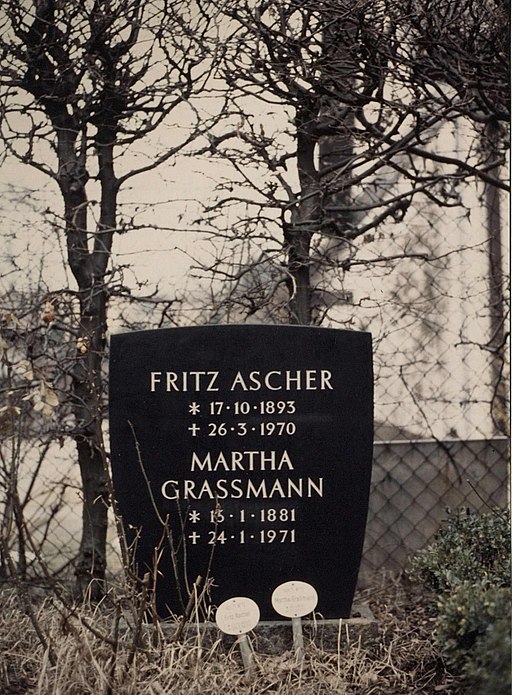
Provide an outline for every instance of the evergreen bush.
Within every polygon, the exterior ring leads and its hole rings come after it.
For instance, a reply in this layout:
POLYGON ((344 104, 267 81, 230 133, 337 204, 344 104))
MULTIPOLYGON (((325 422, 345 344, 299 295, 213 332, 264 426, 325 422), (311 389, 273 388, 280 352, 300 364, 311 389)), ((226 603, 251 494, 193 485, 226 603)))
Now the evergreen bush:
POLYGON ((441 593, 465 581, 475 582, 486 581, 497 587, 510 585, 510 515, 508 511, 494 510, 489 513, 480 515, 468 508, 458 510, 448 510, 448 517, 437 534, 433 543, 413 559, 411 576, 436 593, 441 593))
POLYGON ((468 692, 476 694, 510 695, 511 690, 511 640, 510 636, 512 597, 510 566, 510 513, 499 510, 480 515, 470 510, 464 509, 451 512, 430 546, 412 559, 409 576, 439 595, 435 638, 448 664, 461 674, 467 682, 468 692))

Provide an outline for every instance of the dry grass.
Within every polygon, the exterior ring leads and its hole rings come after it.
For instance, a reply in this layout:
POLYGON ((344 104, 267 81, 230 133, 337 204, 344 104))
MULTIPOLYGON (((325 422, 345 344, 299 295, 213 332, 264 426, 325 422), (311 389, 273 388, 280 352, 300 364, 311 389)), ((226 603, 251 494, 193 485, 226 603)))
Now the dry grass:
POLYGON ((237 648, 226 651, 219 641, 207 649, 193 639, 179 643, 153 630, 143 643, 136 648, 132 631, 118 631, 119 610, 100 607, 93 612, 84 608, 71 612, 53 598, 34 600, 34 614, 32 620, 27 614, 25 602, 13 589, 4 589, 0 594, 0 692, 4 695, 93 695, 245 695, 271 693, 281 695, 384 695, 442 693, 446 695, 458 695, 462 692, 445 668, 432 643, 432 599, 421 594, 400 580, 387 579, 358 597, 358 602, 369 602, 380 624, 380 638, 372 645, 352 643, 340 653, 326 653, 309 644, 302 666, 296 666, 292 652, 277 656, 256 655, 256 672, 251 682, 247 683, 237 648), (46 650, 40 641, 42 633, 47 645, 46 650), (40 635, 35 632, 34 618, 38 624, 40 635))

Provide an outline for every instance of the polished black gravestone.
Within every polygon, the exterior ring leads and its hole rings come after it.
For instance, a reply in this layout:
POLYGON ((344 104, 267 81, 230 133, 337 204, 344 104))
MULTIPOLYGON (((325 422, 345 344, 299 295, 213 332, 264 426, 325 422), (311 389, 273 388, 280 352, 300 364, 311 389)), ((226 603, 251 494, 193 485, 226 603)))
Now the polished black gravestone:
POLYGON ((211 597, 214 606, 233 596, 246 596, 258 602, 262 620, 278 619, 270 603, 273 590, 284 582, 294 580, 312 583, 319 596, 317 611, 329 619, 349 616, 363 545, 371 472, 373 424, 371 337, 366 333, 310 327, 274 326, 207 326, 147 331, 114 335, 111 342, 110 375, 110 434, 113 479, 118 508, 131 541, 137 534, 135 559, 140 577, 152 566, 159 546, 157 605, 161 617, 183 612, 190 587, 198 575, 213 577, 211 597))

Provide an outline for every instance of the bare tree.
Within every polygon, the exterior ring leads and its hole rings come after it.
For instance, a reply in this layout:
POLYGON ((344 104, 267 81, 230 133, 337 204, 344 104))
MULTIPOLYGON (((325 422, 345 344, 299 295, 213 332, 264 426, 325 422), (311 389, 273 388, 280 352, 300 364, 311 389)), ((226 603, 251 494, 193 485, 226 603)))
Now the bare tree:
POLYGON ((413 0, 407 4, 411 24, 418 39, 417 75, 423 89, 431 91, 436 79, 453 90, 457 97, 455 104, 463 117, 469 118, 476 126, 480 148, 479 156, 484 168, 482 203, 486 210, 486 223, 488 238, 489 340, 485 346, 491 353, 492 391, 491 415, 497 433, 505 434, 508 428, 506 384, 503 373, 506 364, 507 322, 502 256, 502 226, 501 213, 503 190, 501 181, 510 115, 510 44, 506 37, 509 33, 509 13, 505 5, 496 1, 477 3, 472 0, 466 0, 456 5, 438 0, 413 0))
MULTIPOLYGON (((226 81, 230 89, 234 119, 210 136, 209 153, 232 164, 235 174, 219 184, 219 197, 208 211, 212 224, 222 217, 220 210, 242 205, 245 210, 232 230, 235 239, 265 238, 267 259, 252 261, 262 266, 279 259, 281 267, 266 284, 267 292, 279 293, 284 281, 288 287, 288 319, 298 324, 321 320, 324 298, 312 287, 312 276, 320 269, 350 269, 356 242, 393 221, 401 222, 415 200, 430 201, 442 208, 460 206, 460 192, 467 182, 480 181, 501 191, 508 187, 500 178, 506 144, 502 137, 491 149, 480 146, 490 123, 508 121, 507 20, 506 9, 493 1, 466 0, 455 4, 447 0, 412 0, 406 3, 360 0, 290 1, 272 0, 257 2, 227 2, 225 10, 231 30, 226 46, 226 81), (460 152, 442 150, 435 144, 447 128, 458 127, 470 133, 460 152)), ((210 269, 237 284, 248 274, 244 263, 228 272, 219 257, 210 269)), ((245 311, 252 312, 243 286, 240 296, 245 311)))
POLYGON ((71 433, 76 442, 83 489, 83 528, 76 574, 81 591, 94 579, 93 593, 97 593, 104 575, 108 496, 105 452, 102 433, 103 364, 108 306, 113 269, 110 261, 114 236, 129 229, 131 221, 119 219, 119 201, 124 187, 136 176, 164 164, 197 134, 197 112, 187 105, 193 94, 201 90, 215 64, 207 44, 211 34, 212 7, 202 3, 123 0, 113 3, 108 0, 36 0, 32 2, 7 1, 3 4, 0 42, 1 62, 1 135, 6 151, 56 183, 62 201, 63 215, 56 211, 56 219, 61 219, 67 247, 67 260, 77 286, 73 291, 78 308, 75 329, 75 358, 70 373, 74 426, 71 433), (140 142, 147 141, 157 129, 172 124, 173 114, 187 112, 188 127, 176 134, 171 145, 156 151, 150 148, 147 157, 140 162, 140 142))

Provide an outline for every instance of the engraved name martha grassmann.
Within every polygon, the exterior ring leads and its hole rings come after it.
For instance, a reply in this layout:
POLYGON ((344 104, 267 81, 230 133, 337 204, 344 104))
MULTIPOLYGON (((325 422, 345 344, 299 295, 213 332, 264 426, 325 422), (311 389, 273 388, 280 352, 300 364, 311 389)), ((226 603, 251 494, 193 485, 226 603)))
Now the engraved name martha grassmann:
MULTIPOLYGON (((249 478, 219 478, 215 480, 166 480, 161 487, 161 492, 164 498, 171 500, 180 499, 200 499, 204 498, 217 499, 244 499, 259 498, 263 499, 282 498, 280 499, 323 497, 324 491, 324 478, 287 477, 268 479, 254 482, 249 478)), ((193 451, 190 468, 191 472, 198 470, 212 472, 225 471, 268 471, 295 470, 288 451, 280 452, 247 451, 241 452, 233 451, 228 454, 220 452, 215 458, 208 453, 201 456, 193 451)))

